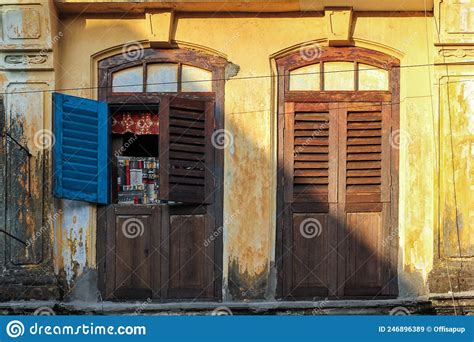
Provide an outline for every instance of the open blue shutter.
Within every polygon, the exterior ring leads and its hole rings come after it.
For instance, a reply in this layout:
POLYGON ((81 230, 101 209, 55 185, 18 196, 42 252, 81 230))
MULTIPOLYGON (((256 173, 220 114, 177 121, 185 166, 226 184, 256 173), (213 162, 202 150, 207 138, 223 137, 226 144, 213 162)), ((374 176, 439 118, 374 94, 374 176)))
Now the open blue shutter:
POLYGON ((56 138, 54 148, 54 197, 105 204, 109 203, 109 177, 108 168, 109 135, 108 112, 107 103, 58 93, 53 93, 54 109, 54 134, 56 138))

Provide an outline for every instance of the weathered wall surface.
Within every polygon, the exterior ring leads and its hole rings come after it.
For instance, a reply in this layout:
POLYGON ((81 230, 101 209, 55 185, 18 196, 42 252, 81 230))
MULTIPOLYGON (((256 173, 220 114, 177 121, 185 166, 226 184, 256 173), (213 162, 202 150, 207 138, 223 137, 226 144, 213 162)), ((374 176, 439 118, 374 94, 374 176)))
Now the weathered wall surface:
MULTIPOLYGON (((385 52, 401 60, 400 146, 399 283, 401 297, 453 290, 468 290, 474 288, 472 259, 474 255, 473 197, 474 189, 473 143, 474 67, 474 50, 467 44, 474 43, 474 16, 471 1, 444 1, 435 4, 436 28, 433 16, 422 13, 354 13, 352 34, 355 45, 385 52), (455 269, 455 278, 446 277, 446 269, 455 269)), ((38 297, 59 296, 48 287, 55 282, 52 264, 65 297, 96 300, 96 209, 87 203, 68 201, 53 201, 51 197, 50 144, 46 143, 51 125, 51 98, 46 89, 76 89, 63 92, 82 97, 97 98, 96 63, 102 52, 115 46, 118 54, 122 46, 132 41, 145 42, 152 37, 144 17, 115 14, 65 16, 58 21, 51 1, 38 1, 33 4, 11 0, 0 5, 2 16, 0 42, 0 92, 31 91, 39 92, 6 96, 4 122, 11 125, 13 137, 32 154, 27 158, 25 150, 10 142, 15 150, 14 159, 5 159, 1 169, 4 181, 1 207, 16 208, 1 219, 6 230, 29 244, 24 246, 4 234, 0 235, 0 264, 3 269, 2 282, 13 283, 27 273, 38 272, 40 290, 29 295, 38 297), (7 197, 14 187, 21 197, 7 197), (21 172, 10 175, 6 172, 14 167, 21 172), (24 176, 27 167, 31 168, 29 177, 24 176), (54 263, 51 257, 54 243, 54 263)), ((275 295, 276 157, 275 73, 271 57, 283 50, 311 41, 326 45, 327 29, 323 13, 315 13, 271 14, 176 14, 172 35, 179 45, 215 50, 240 67, 238 76, 226 82, 225 124, 234 142, 225 152, 224 217, 224 299, 271 298, 275 295)))
POLYGON ((28 297, 42 298, 59 297, 52 265, 52 218, 54 211, 51 205, 50 184, 50 151, 52 139, 51 128, 51 98, 48 90, 54 88, 53 57, 52 53, 53 45, 54 28, 51 22, 50 3, 46 0, 31 2, 11 0, 0 3, 0 91, 3 95, 4 110, 1 114, 2 144, 1 149, 0 175, 2 179, 0 206, 0 226, 3 231, 0 236, 0 267, 2 271, 0 279, 0 299, 10 299, 28 297))
POLYGON ((435 81, 438 85, 436 89, 439 132, 438 163, 439 170, 438 189, 438 225, 435 230, 435 245, 434 268, 430 275, 429 284, 430 292, 438 293, 470 291, 474 288, 474 169, 473 161, 474 153, 474 102, 474 50, 471 45, 474 41, 474 14, 472 1, 440 1, 435 3, 435 14, 438 19, 436 53, 435 81))
MULTIPOLYGON (((256 17, 252 15, 192 15, 176 14, 174 40, 215 50, 227 56, 229 61, 239 65, 240 71, 236 79, 230 79, 226 84, 225 112, 227 129, 233 134, 234 145, 226 150, 225 160, 224 247, 224 273, 227 298, 260 298, 273 296, 276 281, 274 267, 276 145, 275 140, 276 127, 274 105, 274 71, 271 65, 271 56, 279 51, 310 41, 327 38, 324 17, 320 14, 302 14, 256 17), (267 76, 259 78, 247 78, 255 76, 267 76)), ((400 238, 400 286, 402 295, 415 295, 426 292, 426 279, 433 262, 433 241, 435 185, 435 128, 433 124, 431 68, 423 65, 433 63, 433 18, 418 14, 412 15, 368 14, 355 14, 353 35, 356 45, 383 51, 401 59, 402 66, 421 65, 402 69, 401 83, 400 238)), ((145 19, 83 16, 78 18, 64 18, 61 30, 65 36, 59 43, 60 65, 57 72, 58 88, 86 88, 67 92, 74 95, 96 98, 96 93, 87 89, 94 86, 91 68, 91 56, 105 49, 132 41, 142 41, 150 38, 145 19)), ((95 236, 86 232, 94 226, 94 222, 84 223, 83 234, 92 240, 95 236)), ((65 220, 72 220, 65 210, 65 220)), ((94 266, 88 262, 83 262, 82 266, 94 266)))

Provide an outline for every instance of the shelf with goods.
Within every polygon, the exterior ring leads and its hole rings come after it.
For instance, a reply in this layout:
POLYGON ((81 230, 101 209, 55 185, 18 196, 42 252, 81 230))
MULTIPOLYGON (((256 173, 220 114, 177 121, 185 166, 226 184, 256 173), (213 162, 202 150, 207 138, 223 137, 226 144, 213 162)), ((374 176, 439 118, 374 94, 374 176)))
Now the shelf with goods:
POLYGON ((159 161, 154 157, 139 157, 119 156, 117 159, 117 204, 155 204, 159 203, 159 161))

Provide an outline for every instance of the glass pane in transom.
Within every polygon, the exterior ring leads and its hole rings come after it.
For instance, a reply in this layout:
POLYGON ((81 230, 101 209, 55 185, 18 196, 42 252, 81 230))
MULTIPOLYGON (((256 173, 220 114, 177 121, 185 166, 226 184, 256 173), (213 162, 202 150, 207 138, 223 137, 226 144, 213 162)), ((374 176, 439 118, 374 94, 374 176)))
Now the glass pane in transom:
POLYGON ((355 90, 354 83, 354 62, 325 62, 323 66, 324 68, 324 90, 345 91, 355 90))
POLYGON ((178 65, 173 63, 164 63, 160 64, 152 64, 147 66, 147 79, 146 92, 177 92, 178 88, 178 65))
POLYGON ((182 65, 181 90, 183 92, 212 92, 212 72, 207 70, 187 65, 182 65))
POLYGON ((358 85, 359 90, 388 90, 389 86, 389 78, 388 71, 377 67, 365 64, 359 64, 359 87, 358 85))
POLYGON ((289 82, 289 91, 320 91, 320 64, 318 63, 306 66, 290 71, 289 82))
POLYGON ((112 92, 143 92, 143 68, 140 64, 140 66, 133 67, 115 72, 113 73, 112 78, 112 92))

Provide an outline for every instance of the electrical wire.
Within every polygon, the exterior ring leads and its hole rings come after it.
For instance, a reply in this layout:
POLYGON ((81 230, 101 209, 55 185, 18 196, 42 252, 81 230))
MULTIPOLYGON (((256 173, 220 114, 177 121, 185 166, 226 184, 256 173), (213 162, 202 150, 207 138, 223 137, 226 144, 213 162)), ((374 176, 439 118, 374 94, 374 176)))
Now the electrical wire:
MULTIPOLYGON (((228 78, 213 78, 197 80, 181 81, 155 82, 143 84, 143 82, 139 84, 129 84, 113 86, 113 88, 130 87, 157 85, 168 85, 190 83, 199 83, 215 81, 225 81, 229 82, 232 81, 247 80, 264 79, 268 78, 270 79, 279 77, 282 75, 258 75, 254 76, 247 76, 228 78)), ((53 89, 31 90, 12 92, 0 92, 0 95, 27 94, 30 93, 41 93, 74 91, 85 90, 106 89, 110 86, 92 86, 90 87, 85 87, 65 88, 53 89)), ((427 63, 425 64, 419 64, 396 66, 394 68, 404 69, 409 68, 415 68, 435 66, 435 63, 427 63)), ((324 72, 322 74, 338 73, 349 72, 353 72, 356 70, 349 70, 335 70, 324 72)), ((296 73, 291 75, 301 76, 304 75, 318 75, 322 72, 316 72, 296 73)), ((363 71, 380 70, 381 68, 373 67, 375 68, 369 68, 363 69, 363 71)), ((474 63, 474 61, 466 61, 463 63, 474 63)), ((170 94, 174 94, 171 91, 170 94)))

